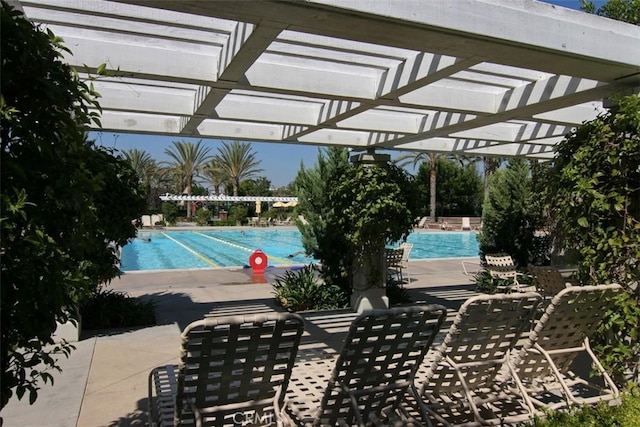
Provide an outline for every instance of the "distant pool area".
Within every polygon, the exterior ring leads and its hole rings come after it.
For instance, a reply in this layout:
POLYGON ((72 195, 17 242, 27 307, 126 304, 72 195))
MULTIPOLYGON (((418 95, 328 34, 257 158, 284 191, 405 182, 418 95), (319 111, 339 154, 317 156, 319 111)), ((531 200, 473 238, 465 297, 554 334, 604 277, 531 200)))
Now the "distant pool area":
MULTIPOLYGON (((194 269, 229 267, 242 267, 248 264, 249 257, 254 250, 260 249, 268 256, 268 266, 285 266, 307 264, 317 262, 313 258, 305 256, 299 231, 295 229, 197 230, 185 231, 140 231, 138 237, 123 247, 121 262, 122 272, 194 269)), ((424 259, 474 257, 478 255, 478 245, 475 232, 438 232, 418 231, 410 234, 407 241, 414 245, 410 255, 410 260, 424 259)))

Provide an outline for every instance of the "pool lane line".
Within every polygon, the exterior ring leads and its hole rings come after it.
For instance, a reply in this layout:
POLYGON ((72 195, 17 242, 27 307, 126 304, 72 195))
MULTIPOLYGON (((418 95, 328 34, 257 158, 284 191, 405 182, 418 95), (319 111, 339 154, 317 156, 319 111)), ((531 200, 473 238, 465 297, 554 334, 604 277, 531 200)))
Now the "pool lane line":
POLYGON ((199 258, 213 267, 219 267, 219 265, 212 261, 208 258, 192 249, 164 232, 161 232, 161 234, 172 241, 176 243, 194 255, 199 258))
MULTIPOLYGON (((253 253, 255 249, 252 249, 215 237, 204 234, 201 232, 194 232, 194 233, 218 242, 247 251, 253 253)), ((267 258, 282 263, 286 265, 291 265, 295 264, 292 261, 273 256, 266 254, 267 258)))

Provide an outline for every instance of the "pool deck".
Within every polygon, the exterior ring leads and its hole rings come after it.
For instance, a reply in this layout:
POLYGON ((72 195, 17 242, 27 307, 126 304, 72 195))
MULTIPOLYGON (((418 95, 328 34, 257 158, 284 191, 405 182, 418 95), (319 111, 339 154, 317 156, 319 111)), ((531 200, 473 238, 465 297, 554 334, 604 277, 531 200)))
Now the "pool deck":
MULTIPOLYGON (((27 397, 20 401, 14 397, 0 414, 6 427, 19 426, 93 427, 102 426, 132 426, 147 425, 147 377, 150 370, 157 366, 177 362, 179 356, 180 332, 186 325, 208 313, 225 314, 251 313, 268 310, 281 310, 274 302, 271 284, 254 282, 250 269, 225 268, 146 273, 128 273, 110 283, 112 289, 125 291, 132 296, 156 300, 157 326, 122 330, 84 331, 69 359, 61 358, 62 374, 54 373, 55 386, 43 385, 35 405, 29 405, 27 397)), ((460 260, 446 260, 410 261, 409 268, 411 283, 405 285, 415 302, 439 303, 455 311, 463 301, 475 294, 470 278, 464 275, 460 260)), ((303 346, 320 346, 338 351, 347 325, 344 314, 332 318, 330 313, 320 322, 315 312, 315 320, 308 317, 307 331, 303 340, 303 346)), ((269 282, 288 268, 274 268, 268 270, 265 276, 269 282)))

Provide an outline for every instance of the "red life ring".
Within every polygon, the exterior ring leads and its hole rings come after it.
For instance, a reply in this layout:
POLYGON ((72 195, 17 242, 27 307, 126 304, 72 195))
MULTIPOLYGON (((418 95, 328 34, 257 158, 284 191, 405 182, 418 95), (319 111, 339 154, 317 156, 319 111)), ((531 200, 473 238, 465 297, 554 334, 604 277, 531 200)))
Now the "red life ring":
POLYGON ((267 266, 268 260, 267 256, 260 250, 256 250, 249 256, 249 262, 254 274, 263 274, 267 266))

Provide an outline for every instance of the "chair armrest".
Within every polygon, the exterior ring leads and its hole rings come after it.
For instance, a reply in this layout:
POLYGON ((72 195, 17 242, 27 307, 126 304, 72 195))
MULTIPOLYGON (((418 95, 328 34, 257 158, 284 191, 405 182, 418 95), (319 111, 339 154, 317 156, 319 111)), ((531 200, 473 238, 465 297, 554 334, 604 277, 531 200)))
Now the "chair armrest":
POLYGON ((336 381, 336 385, 338 385, 342 390, 345 393, 349 396, 351 406, 357 419, 358 425, 360 427, 365 427, 365 424, 363 420, 362 415, 358 407, 358 403, 356 398, 348 387, 340 382, 341 381, 336 381))
POLYGON ((480 263, 474 262, 465 261, 461 261, 461 262, 463 269, 463 274, 469 276, 476 277, 483 269, 480 263), (475 268, 477 269, 473 270, 467 268, 467 265, 477 267, 475 268))
POLYGON ((192 399, 186 399, 189 406, 194 415, 195 422, 195 426, 197 427, 201 427, 203 426, 202 421, 202 417, 201 413, 199 409, 195 404, 192 399))

